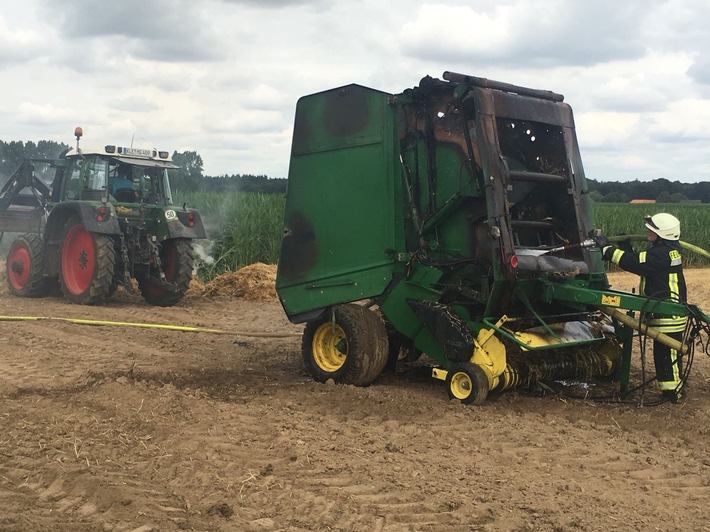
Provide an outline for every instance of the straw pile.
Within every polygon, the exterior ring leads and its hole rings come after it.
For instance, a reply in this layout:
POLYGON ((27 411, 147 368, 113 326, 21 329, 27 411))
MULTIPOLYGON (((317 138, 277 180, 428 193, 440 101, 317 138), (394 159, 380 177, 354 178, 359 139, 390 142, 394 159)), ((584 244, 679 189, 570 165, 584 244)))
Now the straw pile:
MULTIPOLYGON (((201 293, 203 297, 217 296, 238 297, 249 300, 256 301, 276 300, 277 296, 275 288, 276 266, 258 263, 243 267, 235 272, 226 272, 216 277, 204 286, 201 293)), ((189 290, 193 290, 192 282, 189 290)))

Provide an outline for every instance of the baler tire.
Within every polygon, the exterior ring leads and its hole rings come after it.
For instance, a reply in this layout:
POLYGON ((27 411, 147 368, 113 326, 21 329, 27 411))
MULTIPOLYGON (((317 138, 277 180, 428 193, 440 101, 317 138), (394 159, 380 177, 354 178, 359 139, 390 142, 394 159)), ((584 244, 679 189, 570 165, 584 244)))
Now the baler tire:
POLYGON ((470 362, 456 363, 448 370, 446 381, 448 394, 450 399, 456 399, 465 404, 480 405, 485 401, 488 395, 488 379, 483 369, 476 365, 470 362))
POLYGON ((370 364, 370 371, 369 378, 370 382, 376 380, 383 372, 387 365, 389 353, 389 338, 387 334, 385 323, 381 315, 377 312, 368 309, 366 315, 372 323, 368 332, 372 335, 372 340, 374 344, 369 356, 370 364))
POLYGON ((25 233, 15 238, 8 252, 6 266, 7 282, 10 292, 19 297, 39 297, 49 294, 49 284, 43 274, 44 251, 41 236, 31 233, 25 233))
POLYGON ((166 280, 174 284, 176 289, 172 290, 160 284, 159 280, 153 276, 138 280, 139 288, 143 297, 147 303, 157 306, 166 307, 175 305, 183 298, 191 283, 194 261, 194 254, 193 245, 190 239, 181 238, 166 240, 161 243, 160 258, 166 280))
POLYGON ((315 381, 324 382, 330 379, 337 383, 364 386, 371 384, 382 372, 386 364, 388 348, 386 332, 382 320, 370 310, 362 306, 353 304, 345 304, 332 307, 324 312, 319 318, 309 321, 306 325, 302 340, 302 356, 306 368, 315 381))
POLYGON ((93 305, 103 302, 109 296, 116 260, 113 238, 108 235, 86 231, 82 223, 74 219, 67 221, 61 246, 60 265, 60 274, 59 279, 61 290, 66 300, 74 304, 93 305))

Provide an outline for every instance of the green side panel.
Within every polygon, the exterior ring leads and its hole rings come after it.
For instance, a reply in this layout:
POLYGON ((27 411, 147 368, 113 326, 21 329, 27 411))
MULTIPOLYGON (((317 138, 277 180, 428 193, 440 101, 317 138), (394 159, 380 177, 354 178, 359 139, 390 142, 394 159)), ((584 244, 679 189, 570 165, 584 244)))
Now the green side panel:
POLYGON ((392 272, 396 265, 397 249, 402 249, 401 199, 395 204, 395 195, 401 192, 398 150, 395 137, 395 109, 388 105, 388 94, 355 84, 301 98, 297 104, 284 223, 284 231, 277 276, 277 290, 288 315, 293 316, 334 304, 371 297, 381 294, 390 281, 392 272))

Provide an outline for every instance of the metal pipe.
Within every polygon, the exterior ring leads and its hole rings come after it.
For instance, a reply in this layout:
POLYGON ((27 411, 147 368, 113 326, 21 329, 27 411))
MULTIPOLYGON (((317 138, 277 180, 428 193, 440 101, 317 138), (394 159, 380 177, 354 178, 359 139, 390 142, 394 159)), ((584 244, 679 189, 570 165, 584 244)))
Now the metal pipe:
POLYGON ((554 253, 562 251, 566 251, 579 248, 587 248, 592 247, 596 245, 595 241, 591 239, 587 239, 579 243, 575 243, 563 246, 552 248, 544 251, 541 255, 545 254, 554 253))
POLYGON ((542 90, 529 88, 507 83, 453 72, 445 71, 442 76, 445 80, 457 83, 464 83, 470 86, 473 86, 509 92, 525 96, 529 96, 541 99, 549 100, 555 102, 561 102, 565 99, 563 95, 546 90, 542 90))

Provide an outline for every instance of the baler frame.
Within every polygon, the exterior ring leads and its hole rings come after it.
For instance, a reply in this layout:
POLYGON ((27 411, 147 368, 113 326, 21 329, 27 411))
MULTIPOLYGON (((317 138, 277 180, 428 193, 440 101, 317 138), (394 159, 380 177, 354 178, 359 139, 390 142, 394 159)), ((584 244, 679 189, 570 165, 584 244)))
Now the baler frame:
MULTIPOLYGON (((512 362, 511 348, 536 356, 553 355, 544 365, 579 374, 617 375, 627 370, 632 335, 628 325, 606 316, 610 309, 642 312, 650 307, 647 299, 610 289, 600 251, 590 238, 601 234, 595 225, 570 106, 560 94, 445 71, 442 80, 424 77, 418 86, 393 95, 354 84, 303 97, 297 105, 277 288, 284 309, 292 323, 307 322, 303 343, 303 359, 316 380, 369 384, 404 349, 414 356, 424 351, 437 365, 432 374, 447 381, 450 397, 479 404, 489 393, 534 381, 539 371, 512 362), (371 345, 371 354, 356 348, 363 372, 352 379, 350 347, 360 343, 371 345), (363 329, 339 321, 341 314, 368 329, 363 340, 347 332, 363 329), (363 304, 377 312, 338 311, 363 304), (316 363, 325 352, 328 368, 316 363), (576 349, 586 352, 576 358, 570 352, 576 349), (554 328, 567 329, 564 338, 554 328)), ((695 315, 708 322, 701 310, 673 302, 653 302, 654 313, 672 316, 695 315)))

